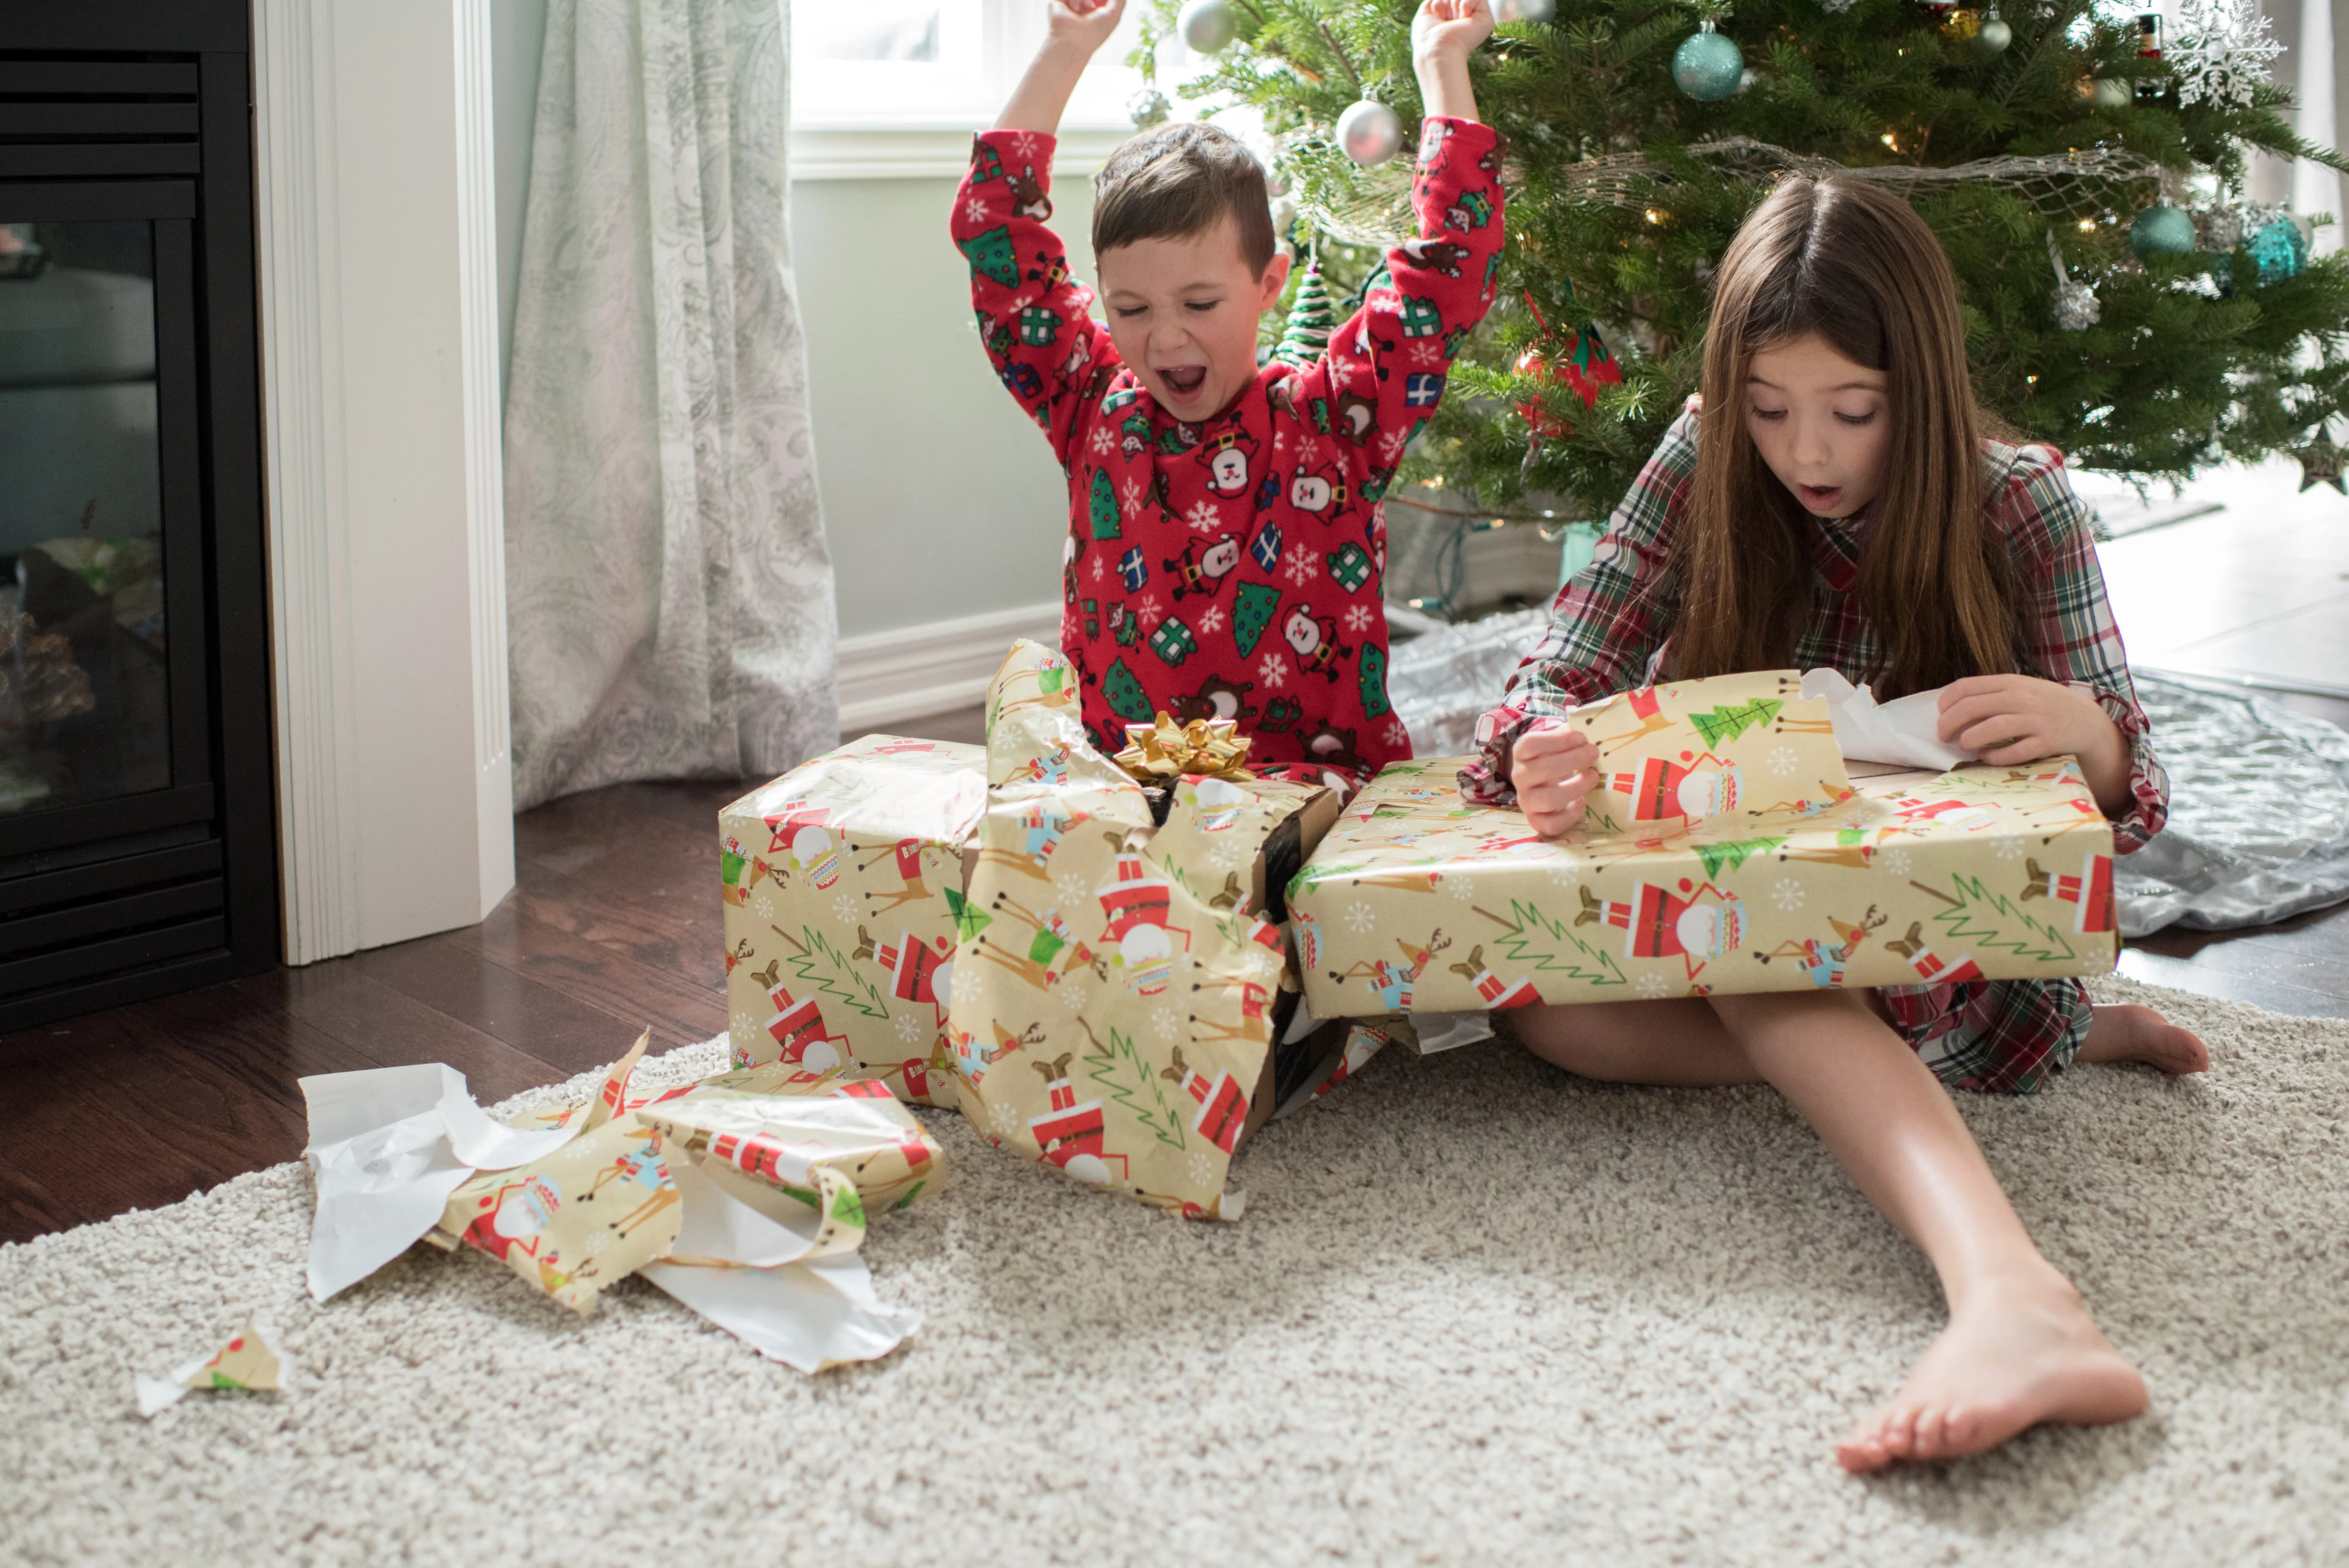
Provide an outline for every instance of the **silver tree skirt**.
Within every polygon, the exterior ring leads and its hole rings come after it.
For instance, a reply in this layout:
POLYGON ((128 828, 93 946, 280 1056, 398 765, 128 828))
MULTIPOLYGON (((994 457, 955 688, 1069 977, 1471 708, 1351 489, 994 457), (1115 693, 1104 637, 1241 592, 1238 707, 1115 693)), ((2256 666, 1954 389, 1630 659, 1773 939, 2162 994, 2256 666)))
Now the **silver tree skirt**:
MULTIPOLYGON (((2122 933, 2137 937, 2176 923, 2201 930, 2262 924, 2349 898, 2349 733, 2235 688, 2139 673, 2137 685, 2172 781, 2171 816, 2167 830, 2147 848, 2120 861, 2116 870, 2122 933)), ((1473 750, 1475 719, 1493 703, 1547 620, 1547 610, 1533 610, 1450 626, 1394 645, 1389 690, 1421 756, 1452 755, 1473 750)))

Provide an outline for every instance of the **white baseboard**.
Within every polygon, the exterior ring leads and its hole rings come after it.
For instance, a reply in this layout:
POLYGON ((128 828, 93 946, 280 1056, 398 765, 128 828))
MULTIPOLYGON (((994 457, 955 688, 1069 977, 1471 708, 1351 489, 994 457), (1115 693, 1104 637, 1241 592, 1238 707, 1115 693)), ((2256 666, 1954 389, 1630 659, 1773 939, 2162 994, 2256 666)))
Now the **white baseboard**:
POLYGON ((837 648, 841 730, 845 734, 975 705, 983 700, 988 684, 1014 640, 1028 637, 1058 645, 1062 606, 1056 601, 843 638, 837 648))

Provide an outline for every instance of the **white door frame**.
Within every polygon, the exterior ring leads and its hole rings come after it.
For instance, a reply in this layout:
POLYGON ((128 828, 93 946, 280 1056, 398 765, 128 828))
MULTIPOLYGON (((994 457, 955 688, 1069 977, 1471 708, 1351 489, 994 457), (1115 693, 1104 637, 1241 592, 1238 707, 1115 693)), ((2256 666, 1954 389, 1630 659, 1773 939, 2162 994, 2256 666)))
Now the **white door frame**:
POLYGON ((490 52, 490 0, 254 0, 255 146, 264 424, 285 959, 296 965, 480 922, 513 886, 490 52))

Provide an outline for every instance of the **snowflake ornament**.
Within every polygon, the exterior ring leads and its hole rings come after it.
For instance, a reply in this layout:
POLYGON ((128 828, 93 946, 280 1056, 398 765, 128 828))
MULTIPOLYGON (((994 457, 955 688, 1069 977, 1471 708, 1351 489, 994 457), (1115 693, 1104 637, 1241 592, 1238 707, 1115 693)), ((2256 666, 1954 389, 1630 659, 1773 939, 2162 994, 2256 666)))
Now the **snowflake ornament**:
POLYGON ((1781 878, 1774 886, 1772 896, 1774 904, 1781 911, 1790 913, 1803 906, 1806 895, 1802 883, 1794 877, 1781 878))
POLYGON ((2283 45, 2270 34, 2271 23, 2256 0, 2180 0, 2176 30, 2180 41, 2168 56, 2178 85, 2179 103, 2188 107, 2202 101, 2241 108, 2250 106, 2257 87, 2268 80, 2272 61, 2283 52, 2283 45))
POLYGON ((1375 924, 1375 915, 1366 903, 1358 901, 1350 904, 1345 912, 1344 918, 1348 928, 1357 934, 1366 934, 1375 924))

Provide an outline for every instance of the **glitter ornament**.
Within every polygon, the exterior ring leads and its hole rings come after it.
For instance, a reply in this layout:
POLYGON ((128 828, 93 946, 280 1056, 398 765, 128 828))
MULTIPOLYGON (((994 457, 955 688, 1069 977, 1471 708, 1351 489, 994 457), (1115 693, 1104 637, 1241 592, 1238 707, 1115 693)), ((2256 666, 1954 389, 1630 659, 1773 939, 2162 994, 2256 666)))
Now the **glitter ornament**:
POLYGON ((2287 214, 2276 216, 2259 227, 2248 242, 2247 250, 2259 270, 2259 282, 2263 284, 2292 277, 2305 267, 2309 254, 2308 236, 2296 219, 2287 214))
POLYGON ((2130 232, 2130 246, 2141 259, 2158 254, 2186 254, 2195 251, 2196 236, 2192 219, 2182 210, 2165 202, 2146 209, 2133 222, 2130 232))
POLYGON ((1137 129, 1146 130, 1166 123, 1172 117, 1172 105, 1165 96, 1154 88, 1144 88, 1129 98, 1126 107, 1130 119, 1137 129))
POLYGON ((1336 129, 1340 145, 1349 159, 1361 167, 1370 167, 1384 163, 1393 158, 1402 149, 1403 133, 1400 118, 1390 106, 1365 98, 1350 106, 1340 117, 1336 129))
POLYGON ((1744 68, 1741 51, 1733 41, 1718 32, 1710 18, 1701 25, 1701 30, 1683 41, 1675 51, 1671 67, 1673 78, 1681 92, 1698 102, 1717 102, 1731 97, 1738 90, 1744 68))
POLYGON ((2047 234, 2047 245, 2056 281, 2053 304, 2053 314, 2057 326, 2064 331, 2080 331, 2096 324, 2100 318, 2100 304, 2091 285, 2073 279, 2068 273, 2054 234, 2047 234))
POLYGON ((1187 48, 1198 55, 1218 54, 1234 41, 1237 32, 1237 22, 1229 0, 1188 0, 1178 15, 1176 27, 1187 48))

